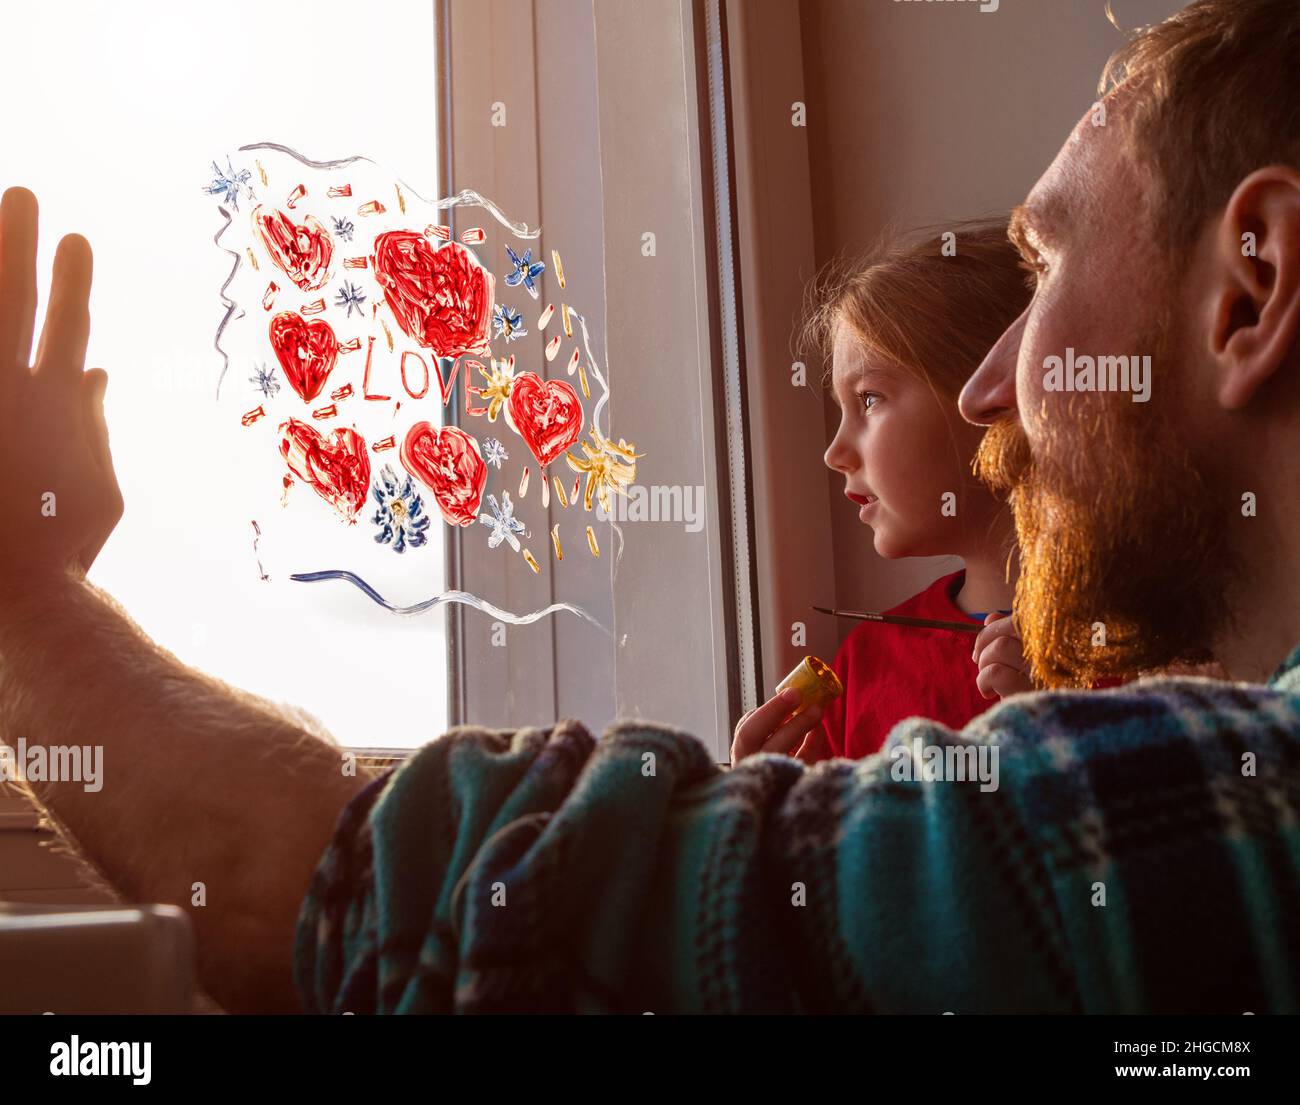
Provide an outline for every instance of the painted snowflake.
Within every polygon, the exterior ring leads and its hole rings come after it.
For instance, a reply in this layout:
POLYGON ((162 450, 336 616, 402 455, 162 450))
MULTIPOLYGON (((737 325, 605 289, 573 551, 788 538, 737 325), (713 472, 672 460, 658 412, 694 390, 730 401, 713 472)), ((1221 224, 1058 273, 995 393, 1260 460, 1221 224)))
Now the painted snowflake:
POLYGON ((238 200, 241 192, 247 191, 252 197, 251 181, 251 171, 246 169, 235 171, 229 157, 227 157, 227 169, 222 171, 215 159, 212 163, 213 181, 202 190, 209 195, 220 196, 223 202, 228 202, 235 211, 239 209, 238 200))
POLYGON ((497 438, 493 437, 485 440, 483 444, 483 453, 486 463, 498 469, 502 467, 502 462, 510 458, 502 443, 497 438))
POLYGON ((523 522, 515 518, 513 513, 514 509, 508 491, 503 491, 500 505, 494 493, 486 496, 493 515, 481 514, 478 520, 489 527, 491 531, 488 542, 489 548, 496 548, 503 542, 507 542, 516 553, 521 547, 516 535, 524 532, 525 526, 523 522))
POLYGON ((350 282, 344 282, 338 291, 335 301, 335 306, 346 309, 348 318, 356 310, 358 314, 362 314, 362 308, 367 298, 355 284, 350 282))

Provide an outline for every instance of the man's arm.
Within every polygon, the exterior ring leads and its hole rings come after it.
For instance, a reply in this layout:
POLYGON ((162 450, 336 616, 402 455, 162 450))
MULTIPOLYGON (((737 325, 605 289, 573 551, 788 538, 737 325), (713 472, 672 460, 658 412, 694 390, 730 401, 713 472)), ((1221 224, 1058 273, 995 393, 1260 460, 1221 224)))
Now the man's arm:
POLYGON ((175 903, 190 910, 198 937, 200 978, 212 996, 232 1010, 296 1009, 291 975, 292 937, 299 904, 339 811, 365 780, 343 775, 341 751, 280 710, 202 675, 153 644, 109 598, 81 577, 122 512, 102 415, 103 373, 83 371, 89 330, 90 248, 83 238, 65 237, 56 254, 49 307, 33 367, 31 357, 36 301, 36 203, 31 194, 14 188, 0 202, 0 738, 10 744, 101 746, 103 789, 88 793, 81 782, 39 783, 36 797, 75 839, 85 854, 130 900, 175 903), (204 906, 191 906, 195 883, 204 883, 204 906))
POLYGON ((173 903, 189 910, 196 929, 201 982, 217 1001, 231 1011, 297 1010, 291 975, 293 931, 300 904, 341 809, 366 780, 342 774, 342 752, 264 703, 194 671, 152 643, 106 595, 70 575, 64 583, 6 600, 0 624, 0 730, 12 747, 21 736, 30 744, 102 746, 102 789, 90 793, 77 781, 31 784, 36 797, 75 839, 84 854, 129 901, 173 903), (205 905, 192 907, 195 883, 203 883, 205 905))

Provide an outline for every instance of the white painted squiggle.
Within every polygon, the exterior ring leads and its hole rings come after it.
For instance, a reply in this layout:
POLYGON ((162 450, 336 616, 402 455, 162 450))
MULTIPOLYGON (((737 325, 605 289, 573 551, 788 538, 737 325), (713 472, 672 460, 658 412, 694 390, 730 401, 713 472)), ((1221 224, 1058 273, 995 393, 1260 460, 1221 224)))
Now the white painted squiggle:
POLYGON ((238 253, 221 245, 221 238, 233 221, 229 212, 222 205, 218 210, 225 220, 223 225, 213 238, 214 244, 234 258, 231 270, 221 287, 219 293, 225 311, 214 337, 214 347, 222 358, 223 364, 216 388, 216 397, 219 401, 221 385, 229 367, 229 358, 221 346, 221 338, 226 328, 233 318, 242 318, 244 314, 235 301, 231 300, 226 293, 240 266, 242 259, 238 253), (239 314, 235 315, 237 309, 239 314))
MULTIPOLYGON (((411 194, 425 203, 439 210, 462 206, 482 206, 499 222, 519 238, 534 239, 540 235, 541 228, 529 228, 526 223, 511 221, 494 202, 469 189, 465 189, 453 196, 431 201, 400 178, 394 178, 411 194)), ((259 150, 272 150, 288 155, 308 167, 322 169, 338 169, 357 162, 379 165, 373 159, 359 155, 328 161, 319 161, 307 158, 296 150, 278 143, 263 142, 246 145, 239 148, 239 152, 249 152, 259 150)))
MULTIPOLYGON (((609 386, 592 352, 590 335, 583 315, 570 307, 569 312, 570 319, 576 319, 582 332, 584 347, 589 365, 601 388, 602 393, 592 411, 592 424, 602 436, 608 438, 609 434, 601 429, 599 420, 609 398, 609 386)), ((616 580, 624 548, 624 538, 621 528, 611 518, 610 523, 612 529, 619 539, 611 579, 616 580)))
POLYGON ((609 398, 609 388, 606 380, 592 351, 590 337, 584 316, 569 306, 569 317, 578 321, 582 332, 584 346, 590 368, 601 386, 602 393, 593 410, 592 417, 592 425, 606 438, 610 435, 602 430, 600 424, 600 416, 609 398))
POLYGON ((388 601, 360 576, 346 570, 327 570, 317 572, 292 574, 289 579, 299 582, 314 582, 337 580, 352 584, 378 605, 395 614, 410 616, 422 614, 444 603, 453 602, 470 606, 494 618, 516 625, 526 625, 558 612, 569 612, 583 619, 612 639, 612 632, 591 615, 570 603, 557 602, 525 614, 514 614, 468 592, 457 590, 449 590, 410 606, 399 606, 388 601))

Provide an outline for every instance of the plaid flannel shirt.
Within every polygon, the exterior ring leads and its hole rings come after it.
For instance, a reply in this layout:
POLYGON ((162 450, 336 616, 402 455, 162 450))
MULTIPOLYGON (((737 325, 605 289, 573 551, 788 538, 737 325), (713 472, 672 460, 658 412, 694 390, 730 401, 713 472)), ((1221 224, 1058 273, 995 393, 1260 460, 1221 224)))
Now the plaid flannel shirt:
POLYGON ((1110 690, 1017 695, 956 732, 920 718, 901 722, 879 754, 859 762, 834 760, 809 768, 787 757, 759 756, 724 772, 691 735, 647 722, 618 722, 597 742, 576 721, 510 733, 461 727, 424 747, 400 768, 372 782, 344 811, 301 909, 295 971, 305 1009, 338 1012, 644 1011, 737 1012, 1300 1012, 1300 653, 1298 648, 1266 686, 1193 678, 1153 678, 1110 690), (997 787, 932 777, 921 766, 928 753, 971 761, 996 749, 997 787))

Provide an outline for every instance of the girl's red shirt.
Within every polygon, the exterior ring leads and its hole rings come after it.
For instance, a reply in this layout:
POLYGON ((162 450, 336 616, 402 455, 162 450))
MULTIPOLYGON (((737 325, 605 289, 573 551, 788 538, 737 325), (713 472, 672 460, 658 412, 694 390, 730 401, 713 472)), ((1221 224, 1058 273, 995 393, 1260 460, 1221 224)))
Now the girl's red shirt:
MULTIPOLYGON (((817 744, 824 750, 827 743, 832 757, 862 758, 879 750, 896 722, 918 715, 958 729, 1000 700, 983 698, 976 686, 978 668, 971 658, 975 634, 865 622, 857 625, 839 647, 832 665, 846 691, 828 706, 821 725, 826 740, 817 744)), ((982 625, 983 617, 973 618, 958 607, 954 599, 964 583, 964 570, 939 579, 919 593, 886 612, 891 614, 982 625)))

